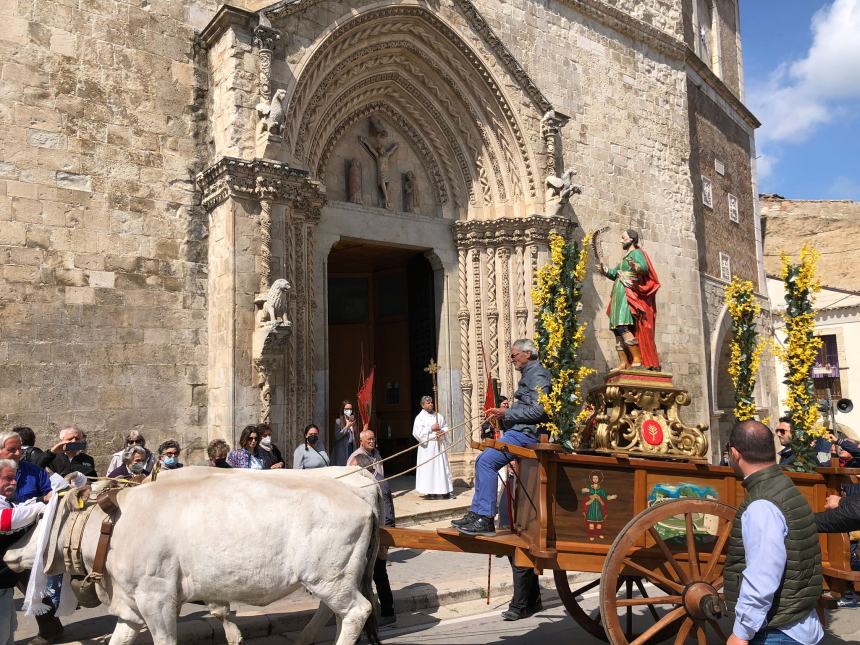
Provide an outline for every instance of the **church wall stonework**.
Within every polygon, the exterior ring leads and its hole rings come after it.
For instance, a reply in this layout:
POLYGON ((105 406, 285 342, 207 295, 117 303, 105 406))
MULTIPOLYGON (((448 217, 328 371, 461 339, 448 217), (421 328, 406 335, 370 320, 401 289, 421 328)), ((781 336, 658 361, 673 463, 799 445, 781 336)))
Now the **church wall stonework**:
POLYGON ((136 3, 120 0, 85 2, 12 0, 0 3, 0 54, 3 91, 0 95, 0 254, 3 267, 0 282, 0 425, 31 424, 43 445, 52 445, 51 436, 66 423, 80 424, 98 461, 115 450, 128 430, 143 430, 151 445, 174 435, 199 452, 207 437, 207 295, 205 214, 197 209, 193 177, 204 161, 199 158, 205 74, 194 54, 195 31, 206 23, 219 5, 214 1, 136 3))
MULTIPOLYGON (((576 167, 583 192, 573 200, 577 219, 586 231, 608 224, 612 229, 600 239, 607 262, 619 261, 621 229, 638 228, 663 285, 658 298, 657 347, 665 368, 675 374, 677 383, 693 392, 693 404, 685 416, 704 422, 707 418, 701 299, 690 174, 688 164, 690 139, 687 121, 686 71, 682 60, 669 57, 576 11, 576 3, 555 3, 545 6, 522 2, 500 4, 484 2, 477 4, 491 26, 558 110, 571 118, 563 130, 565 165, 576 167)), ((599 344, 586 343, 586 356, 600 373, 615 364, 614 343, 605 313, 611 282, 594 273, 588 279, 583 306, 599 344)), ((673 18, 662 26, 673 33, 680 28, 673 18)))

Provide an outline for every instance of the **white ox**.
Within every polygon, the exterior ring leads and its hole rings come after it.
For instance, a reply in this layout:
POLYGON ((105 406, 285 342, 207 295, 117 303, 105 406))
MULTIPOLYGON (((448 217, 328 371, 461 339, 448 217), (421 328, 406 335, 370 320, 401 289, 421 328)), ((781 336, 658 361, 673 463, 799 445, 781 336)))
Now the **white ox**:
MULTIPOLYGON (((156 482, 122 490, 117 497, 120 508, 106 561, 104 581, 96 587, 100 599, 118 619, 109 645, 130 645, 145 623, 157 645, 177 644, 177 617, 183 602, 204 601, 223 624, 229 644, 242 642, 240 632, 228 619, 230 602, 265 606, 303 587, 321 601, 320 608, 296 643, 310 643, 333 611, 339 624, 336 645, 353 645, 367 622, 369 641, 378 643, 371 584, 381 522, 381 501, 378 488, 367 473, 346 468, 329 468, 316 471, 254 471, 191 467, 162 474, 156 482), (336 475, 354 473, 338 480, 336 475)), ((27 570, 34 563, 36 530, 8 549, 4 559, 13 570, 27 570)), ((87 569, 92 567, 104 512, 96 507, 83 533, 82 552, 87 569)), ((61 534, 56 551, 48 554, 48 575, 62 572, 62 534, 70 528, 70 506, 61 504, 53 526, 61 534)))

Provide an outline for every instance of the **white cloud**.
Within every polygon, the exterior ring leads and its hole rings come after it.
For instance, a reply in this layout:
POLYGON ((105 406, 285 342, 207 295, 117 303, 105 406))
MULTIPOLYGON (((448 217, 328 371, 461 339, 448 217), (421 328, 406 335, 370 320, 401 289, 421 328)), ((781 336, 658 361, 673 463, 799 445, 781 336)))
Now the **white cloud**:
POLYGON ((762 85, 748 87, 747 100, 752 110, 763 123, 756 136, 761 157, 758 161, 760 178, 766 179, 778 162, 777 152, 780 144, 802 143, 812 136, 817 128, 835 119, 842 112, 841 101, 860 98, 860 0, 835 0, 815 13, 811 21, 812 43, 806 55, 801 59, 782 63, 762 85))

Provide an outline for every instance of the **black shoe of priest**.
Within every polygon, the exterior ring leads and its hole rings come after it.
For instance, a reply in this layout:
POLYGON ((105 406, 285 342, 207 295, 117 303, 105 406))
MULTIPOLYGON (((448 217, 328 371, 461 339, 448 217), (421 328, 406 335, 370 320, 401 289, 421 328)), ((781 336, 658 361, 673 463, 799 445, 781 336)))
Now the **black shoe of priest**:
POLYGON ((452 527, 457 527, 464 526, 470 524, 479 517, 477 514, 469 510, 462 518, 453 520, 451 522, 452 527))
POLYGON ((471 524, 462 525, 457 527, 460 533, 465 535, 482 536, 493 536, 496 534, 494 524, 494 520, 492 517, 478 516, 471 524))

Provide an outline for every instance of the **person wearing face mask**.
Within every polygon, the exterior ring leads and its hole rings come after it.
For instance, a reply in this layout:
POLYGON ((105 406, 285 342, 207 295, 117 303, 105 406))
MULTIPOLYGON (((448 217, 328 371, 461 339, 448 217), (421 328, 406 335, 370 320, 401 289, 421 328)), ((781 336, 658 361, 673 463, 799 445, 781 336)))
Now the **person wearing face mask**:
POLYGON ((158 450, 162 468, 169 470, 182 468, 183 464, 179 462, 180 446, 177 441, 171 439, 164 442, 160 445, 158 450))
POLYGON ((136 476, 145 476, 150 473, 146 469, 146 451, 142 446, 134 445, 127 448, 123 454, 123 464, 107 474, 109 478, 118 478, 122 479, 129 478, 136 476))
POLYGON ((282 454, 278 447, 272 441, 272 430, 269 424, 265 423, 257 425, 260 436, 259 446, 267 463, 267 468, 272 469, 280 469, 286 467, 282 454))
POLYGON ((334 437, 334 444, 332 456, 332 465, 341 466, 345 466, 349 457, 355 449, 357 444, 355 427, 356 423, 353 406, 350 401, 344 400, 341 407, 342 414, 335 420, 334 437))
POLYGON ((324 449, 322 450, 317 450, 317 446, 319 441, 319 428, 314 424, 309 424, 304 431, 305 442, 298 446, 294 452, 293 469, 312 469, 330 466, 330 460, 324 449))
POLYGON ((208 465, 211 467, 222 468, 232 468, 227 462, 226 458, 230 450, 229 445, 222 439, 213 439, 207 446, 208 465))

